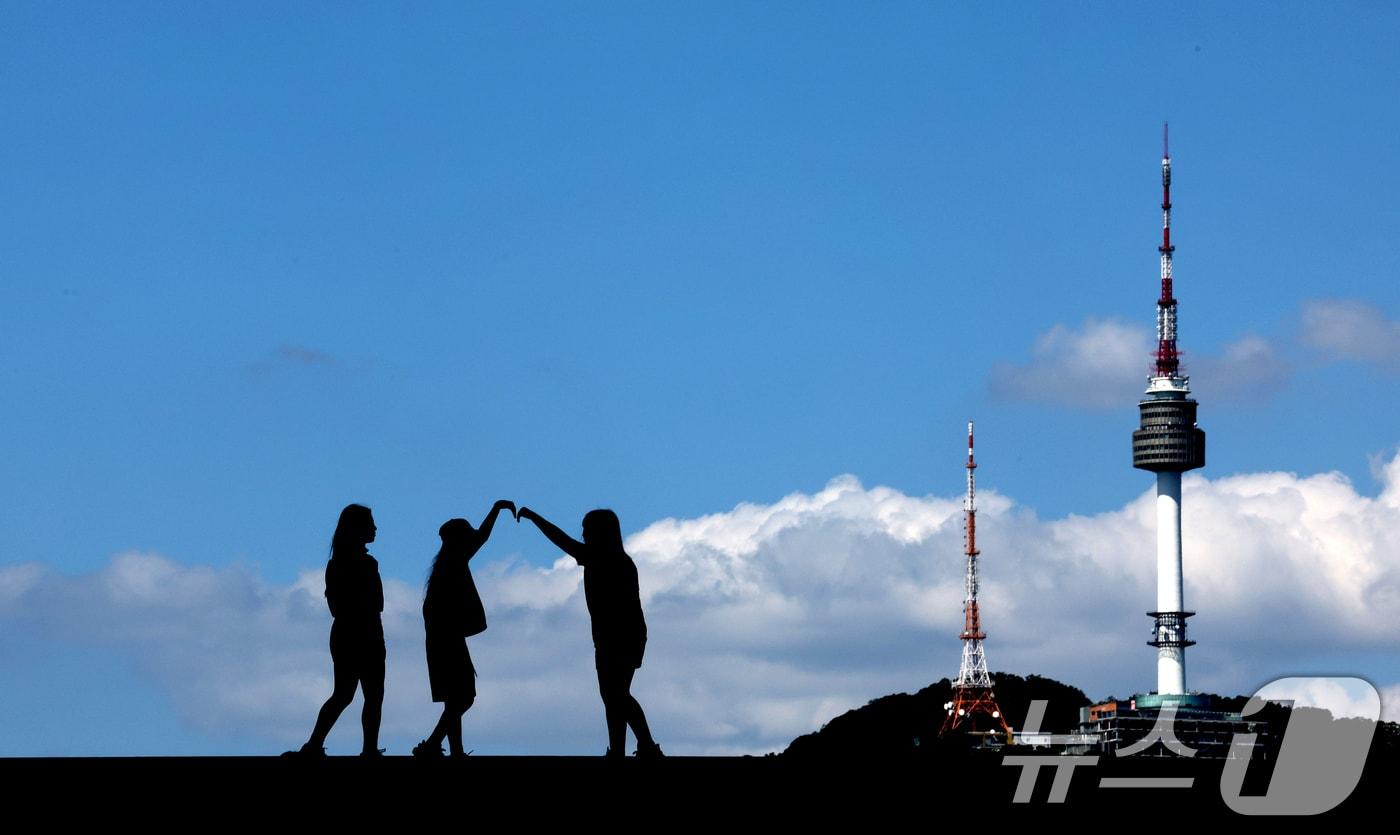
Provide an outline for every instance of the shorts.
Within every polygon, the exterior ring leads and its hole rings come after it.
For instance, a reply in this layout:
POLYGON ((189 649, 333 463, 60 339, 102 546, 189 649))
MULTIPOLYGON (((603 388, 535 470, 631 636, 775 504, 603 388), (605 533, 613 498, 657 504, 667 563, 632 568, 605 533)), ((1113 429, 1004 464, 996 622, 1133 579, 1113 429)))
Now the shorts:
POLYGON ((638 669, 642 664, 646 642, 646 638, 642 637, 639 642, 630 641, 624 642, 610 642, 606 644, 595 644, 595 665, 600 670, 610 668, 638 669))
POLYGON ((333 622, 330 635, 330 651, 337 678, 352 677, 356 680, 382 686, 385 676, 386 649, 382 625, 378 617, 362 619, 337 618, 333 622))

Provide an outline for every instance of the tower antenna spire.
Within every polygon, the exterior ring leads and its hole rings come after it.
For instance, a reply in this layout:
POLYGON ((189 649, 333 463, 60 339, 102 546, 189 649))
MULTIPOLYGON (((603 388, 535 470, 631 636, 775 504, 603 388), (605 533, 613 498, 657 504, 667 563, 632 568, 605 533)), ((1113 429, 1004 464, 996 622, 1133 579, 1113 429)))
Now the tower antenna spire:
POLYGON ((1174 248, 1171 242, 1171 163, 1168 147, 1168 125, 1164 122, 1163 131, 1162 183, 1163 193, 1161 206, 1162 212, 1162 243, 1159 247, 1160 261, 1161 294, 1157 303, 1157 335, 1158 345, 1155 366, 1156 377, 1175 378, 1179 376, 1179 351, 1177 347, 1177 304, 1173 294, 1173 272, 1172 255, 1174 248))

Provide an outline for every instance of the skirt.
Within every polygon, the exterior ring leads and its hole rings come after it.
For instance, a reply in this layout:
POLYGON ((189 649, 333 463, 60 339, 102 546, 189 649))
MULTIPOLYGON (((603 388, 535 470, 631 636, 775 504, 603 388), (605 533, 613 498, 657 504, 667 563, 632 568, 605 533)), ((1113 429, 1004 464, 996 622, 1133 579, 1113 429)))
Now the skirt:
POLYGON ((476 673, 464 638, 459 635, 439 638, 431 635, 426 639, 426 654, 432 699, 435 703, 472 702, 476 695, 475 679, 476 673))

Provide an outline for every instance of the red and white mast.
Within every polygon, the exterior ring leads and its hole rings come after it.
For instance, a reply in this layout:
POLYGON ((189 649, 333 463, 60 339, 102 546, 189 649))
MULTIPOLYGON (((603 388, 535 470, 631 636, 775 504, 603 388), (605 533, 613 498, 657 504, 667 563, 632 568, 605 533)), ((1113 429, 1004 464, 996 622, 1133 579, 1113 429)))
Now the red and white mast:
POLYGON ((1179 352, 1177 346, 1177 304, 1173 295, 1172 256, 1175 247, 1171 244, 1171 201, 1170 197, 1171 167, 1168 144, 1168 127, 1164 122, 1163 134, 1162 183, 1163 187, 1162 210, 1163 226, 1162 231, 1163 237, 1162 244, 1158 247, 1160 255, 1161 294, 1157 304, 1157 333, 1158 345, 1155 366, 1155 378, 1179 379, 1179 352))
POLYGON ((973 685, 990 687, 991 683, 986 666, 984 649, 981 642, 987 638, 981 627, 978 599, 978 557, 980 553, 976 546, 975 463, 973 444, 973 422, 968 423, 968 449, 966 485, 966 496, 964 501, 965 519, 965 551, 966 561, 964 610, 965 614, 965 627, 960 637, 963 641, 963 654, 959 677, 955 684, 959 686, 973 685))
POLYGON ((1009 735, 1010 730, 1001 713, 992 690, 993 685, 987 667, 983 643, 986 637, 981 625, 978 598, 978 559, 980 552, 976 545, 975 463, 973 444, 973 422, 968 422, 968 445, 965 509, 965 550, 966 562, 964 607, 965 623, 960 638, 963 643, 959 676, 953 684, 953 699, 944 705, 947 715, 940 735, 967 723, 978 726, 978 717, 982 717, 981 725, 988 731, 993 725, 1009 735))

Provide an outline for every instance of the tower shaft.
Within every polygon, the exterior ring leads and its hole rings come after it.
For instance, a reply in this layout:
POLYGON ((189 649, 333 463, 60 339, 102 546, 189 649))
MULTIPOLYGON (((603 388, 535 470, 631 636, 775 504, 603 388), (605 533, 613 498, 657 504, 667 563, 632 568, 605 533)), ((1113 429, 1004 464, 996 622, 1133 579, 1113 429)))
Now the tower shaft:
POLYGON ((1185 647, 1193 643, 1185 638, 1186 619, 1191 613, 1183 611, 1183 580, 1181 534, 1181 472, 1158 472, 1156 501, 1158 590, 1156 612, 1148 613, 1154 617, 1154 640, 1149 643, 1158 647, 1158 694, 1177 695, 1185 693, 1185 647))

